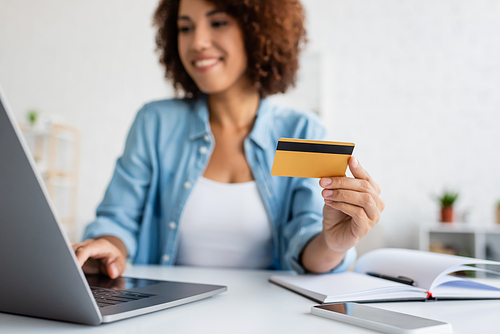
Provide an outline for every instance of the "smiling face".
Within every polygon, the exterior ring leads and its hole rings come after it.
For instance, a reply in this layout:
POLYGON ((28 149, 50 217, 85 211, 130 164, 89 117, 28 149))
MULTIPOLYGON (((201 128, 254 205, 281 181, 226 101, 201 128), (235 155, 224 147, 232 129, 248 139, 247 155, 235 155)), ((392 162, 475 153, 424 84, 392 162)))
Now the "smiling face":
POLYGON ((249 82, 245 74, 247 67, 247 58, 242 31, 237 22, 234 18, 219 10, 212 3, 202 0, 180 0, 177 23, 178 27, 178 50, 181 61, 185 69, 201 91, 208 94, 220 93, 237 86, 248 86, 249 82))

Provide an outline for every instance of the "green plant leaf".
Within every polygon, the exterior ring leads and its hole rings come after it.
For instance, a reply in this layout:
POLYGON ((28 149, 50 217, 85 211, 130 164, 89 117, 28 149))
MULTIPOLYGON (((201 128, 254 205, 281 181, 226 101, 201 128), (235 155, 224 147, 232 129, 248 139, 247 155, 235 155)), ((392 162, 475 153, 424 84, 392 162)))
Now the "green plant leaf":
POLYGON ((456 201, 459 195, 457 192, 444 191, 444 193, 440 196, 436 196, 436 198, 442 207, 448 206, 452 206, 456 201))
POLYGON ((38 117, 38 112, 35 110, 30 110, 29 112, 28 110, 27 116, 28 120, 31 125, 33 125, 35 124, 38 117))

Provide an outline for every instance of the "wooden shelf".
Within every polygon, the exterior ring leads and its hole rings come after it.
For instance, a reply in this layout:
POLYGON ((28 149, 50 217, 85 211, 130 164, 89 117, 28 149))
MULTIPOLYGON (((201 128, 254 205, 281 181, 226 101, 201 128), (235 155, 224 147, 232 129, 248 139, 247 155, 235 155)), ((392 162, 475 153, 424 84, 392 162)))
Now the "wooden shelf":
POLYGON ((487 226, 476 226, 471 224, 459 223, 440 223, 432 222, 420 224, 419 239, 419 250, 444 252, 448 251, 457 255, 500 261, 500 226, 495 225, 487 226))
POLYGON ((80 135, 78 129, 65 125, 51 125, 50 127, 42 129, 35 128, 25 124, 20 124, 27 143, 30 148, 39 171, 45 182, 46 187, 60 219, 71 241, 76 241, 76 216, 79 170, 80 142, 80 135))

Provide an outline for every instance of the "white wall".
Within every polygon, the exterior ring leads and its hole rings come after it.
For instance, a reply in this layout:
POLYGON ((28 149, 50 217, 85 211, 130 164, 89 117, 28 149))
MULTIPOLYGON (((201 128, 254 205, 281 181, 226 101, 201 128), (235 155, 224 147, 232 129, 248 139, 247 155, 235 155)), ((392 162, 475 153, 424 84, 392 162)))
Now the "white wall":
POLYGON ((172 96, 172 88, 163 81, 163 73, 154 53, 154 32, 151 19, 157 0, 126 1, 120 0, 74 0, 70 1, 56 0, 37 1, 33 0, 0 0, 0 83, 17 117, 24 122, 26 110, 34 108, 41 111, 64 115, 67 122, 81 130, 82 144, 78 214, 78 223, 81 227, 94 219, 96 207, 101 200, 115 163, 123 148, 126 134, 136 112, 147 101, 172 96))
MULTIPOLYGON (((355 154, 382 187, 386 207, 380 224, 388 246, 416 247, 416 228, 418 223, 436 219, 438 207, 430 196, 448 187, 461 191, 459 210, 469 212, 468 219, 471 223, 492 224, 494 202, 500 198, 500 158, 496 149, 500 141, 500 49, 500 2, 493 0, 444 0, 440 1, 400 0, 303 0, 308 14, 310 49, 323 52, 325 59, 324 117, 334 140, 356 142, 355 154)), ((78 223, 82 226, 92 220, 95 208, 101 199, 115 162, 122 149, 126 133, 136 111, 145 101, 172 96, 172 89, 162 81, 163 73, 154 54, 154 32, 151 26, 151 16, 157 1, 98 0, 0 0, 0 82, 18 118, 24 119, 25 111, 32 108, 63 114, 68 123, 81 129, 83 139, 78 223)), ((381 243, 379 232, 374 243, 381 243)))
POLYGON ((356 154, 362 163, 382 186, 387 207, 381 221, 390 246, 416 246, 417 223, 436 219, 438 209, 431 196, 446 187, 460 191, 459 211, 469 213, 467 218, 471 223, 493 224, 494 203, 500 198, 500 156, 497 148, 500 143, 500 31, 500 2, 484 0, 476 1, 439 1, 395 0, 373 1, 366 0, 332 1, 306 0, 311 25, 310 34, 311 44, 327 53, 331 68, 329 72, 331 91, 329 97, 331 128, 335 138, 355 141, 357 145, 356 154))

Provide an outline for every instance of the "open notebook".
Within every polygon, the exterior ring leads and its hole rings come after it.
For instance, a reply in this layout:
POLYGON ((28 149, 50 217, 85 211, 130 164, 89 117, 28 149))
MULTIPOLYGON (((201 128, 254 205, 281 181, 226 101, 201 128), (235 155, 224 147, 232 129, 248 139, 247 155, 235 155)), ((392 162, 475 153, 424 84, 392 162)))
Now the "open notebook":
POLYGON ((461 271, 467 271, 486 272, 500 276, 500 272, 472 266, 470 265, 491 265, 500 270, 500 262, 433 253, 421 251, 402 249, 378 249, 365 254, 358 259, 353 272, 318 275, 276 275, 270 277, 270 281, 322 303, 345 302, 361 302, 442 299, 500 299, 500 288, 457 276, 449 275, 461 271), (400 283, 385 279, 371 276, 366 273, 374 273, 396 278, 403 277, 409 281, 413 281, 413 285, 400 283))

